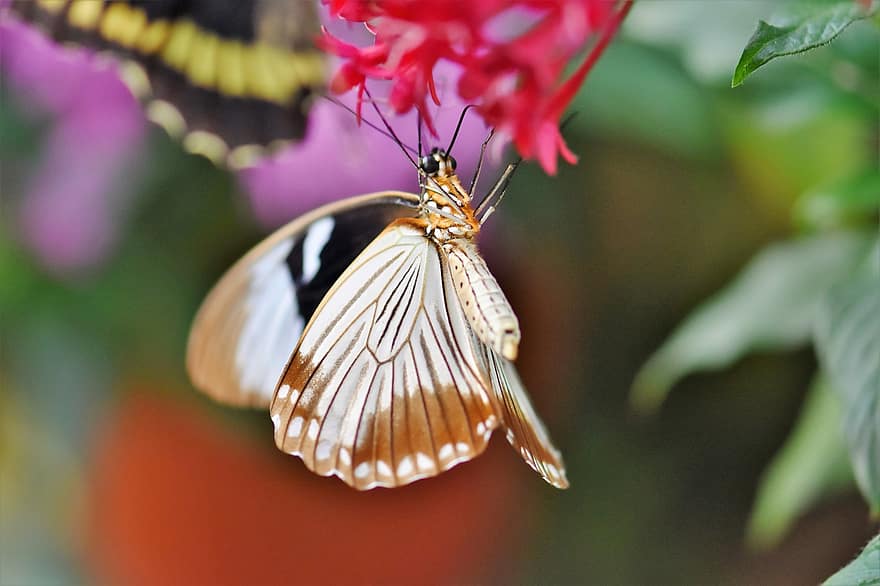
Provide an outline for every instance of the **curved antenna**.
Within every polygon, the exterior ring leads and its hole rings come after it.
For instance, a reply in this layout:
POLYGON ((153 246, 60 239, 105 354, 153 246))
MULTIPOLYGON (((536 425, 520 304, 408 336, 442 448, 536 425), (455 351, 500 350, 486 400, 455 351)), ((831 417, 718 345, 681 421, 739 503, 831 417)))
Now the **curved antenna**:
MULTIPOLYGON (((397 141, 396 137, 365 118, 361 117, 360 121, 381 134, 392 140, 397 141)), ((324 94, 320 96, 340 107, 341 107, 357 117, 357 112, 337 98, 324 94)), ((400 146, 410 152, 415 154, 416 150, 408 145, 398 142, 400 146)))
POLYGON ((448 154, 450 154, 458 135, 463 123, 465 116, 468 111, 477 106, 474 104, 470 104, 465 106, 461 114, 455 130, 451 140, 448 147, 445 152, 448 154))
POLYGON ((418 155, 420 162, 422 157, 422 118, 421 111, 417 111, 417 127, 418 155))
POLYGON ((404 153, 407 158, 418 171, 419 167, 411 155, 407 148, 394 131, 384 116, 376 103, 368 89, 364 85, 364 91, 369 99, 369 101, 374 110, 377 114, 385 127, 392 137, 404 153))

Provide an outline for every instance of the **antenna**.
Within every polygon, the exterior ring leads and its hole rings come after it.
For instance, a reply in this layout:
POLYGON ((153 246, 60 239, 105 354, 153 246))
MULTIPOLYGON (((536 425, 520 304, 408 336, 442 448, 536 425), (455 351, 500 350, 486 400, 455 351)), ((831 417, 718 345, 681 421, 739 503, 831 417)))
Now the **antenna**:
POLYGON ((475 107, 474 103, 469 105, 465 106, 461 114, 455 130, 449 145, 445 153, 450 154, 455 142, 457 138, 462 125, 466 114, 470 109, 475 107))
MULTIPOLYGON (((363 117, 360 117, 360 121, 389 139, 396 141, 396 137, 363 117)), ((335 97, 324 94, 320 96, 340 107, 341 107, 357 117, 358 115, 356 111, 335 97)), ((409 146, 398 142, 399 145, 412 153, 416 153, 416 150, 409 146)))
POLYGON ((417 111, 417 127, 418 155, 420 162, 422 157, 422 118, 421 111, 417 111))
POLYGON ((374 110, 393 139, 398 145, 412 164, 418 171, 419 167, 418 164, 413 159, 408 149, 407 148, 394 131, 384 116, 376 103, 373 99, 371 94, 364 84, 364 91, 369 99, 370 103, 374 110))

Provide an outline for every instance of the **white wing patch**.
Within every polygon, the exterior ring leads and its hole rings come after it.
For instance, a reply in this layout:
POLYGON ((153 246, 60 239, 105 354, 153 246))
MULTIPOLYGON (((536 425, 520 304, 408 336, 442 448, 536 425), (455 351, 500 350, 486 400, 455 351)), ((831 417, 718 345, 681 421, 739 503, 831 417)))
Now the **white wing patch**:
POLYGON ((277 240, 242 260, 228 272, 208 296, 194 321, 187 350, 187 368, 194 385, 221 402, 242 406, 264 407, 268 405, 284 364, 302 331, 303 325, 298 309, 293 285, 284 261, 293 244, 292 235, 277 240))
MULTIPOLYGON (((236 347, 235 360, 239 373, 241 386, 246 389, 252 389, 266 400, 270 399, 284 366, 304 327, 304 322, 299 312, 294 285, 285 264, 285 260, 293 245, 292 238, 281 242, 251 267, 250 284, 244 307, 245 319, 236 347)), ((306 245, 312 233, 310 229, 306 237, 306 245)), ((326 218, 329 222, 332 230, 332 219, 326 218)), ((323 241, 329 236, 329 231, 323 241)))
POLYGON ((328 216, 315 222, 307 232, 303 242, 303 260, 302 277, 304 282, 310 282, 316 275, 320 267, 320 254, 332 234, 334 222, 332 217, 328 216))
POLYGON ((278 385, 270 411, 276 425, 275 438, 279 449, 302 458, 308 468, 321 475, 336 475, 355 488, 394 487, 437 474, 484 451, 491 431, 500 424, 499 407, 488 387, 447 268, 442 263, 439 250, 412 221, 399 220, 391 224, 345 271, 316 311, 278 385))

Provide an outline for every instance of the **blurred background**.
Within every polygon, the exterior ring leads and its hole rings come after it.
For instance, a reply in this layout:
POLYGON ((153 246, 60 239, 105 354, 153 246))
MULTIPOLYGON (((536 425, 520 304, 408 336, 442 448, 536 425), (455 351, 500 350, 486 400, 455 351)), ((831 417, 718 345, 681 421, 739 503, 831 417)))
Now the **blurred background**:
MULTIPOLYGON (((563 493, 544 484, 498 436, 484 456, 431 480, 391 491, 354 492, 335 479, 315 477, 297 460, 276 451, 267 414, 221 408, 193 390, 183 369, 187 330, 200 301, 225 269, 272 228, 321 203, 381 188, 416 189, 416 177, 394 145, 332 103, 318 103, 307 141, 273 161, 236 175, 186 152, 162 131, 143 124, 137 105, 102 60, 61 56, 27 31, 4 28, 0 94, 0 310, 2 314, 0 484, 0 584, 393 583, 803 584, 820 582, 849 560, 876 530, 856 489, 846 480, 794 516, 778 536, 756 549, 746 537, 761 475, 793 429, 817 363, 810 348, 754 352, 728 369, 686 377, 650 416, 633 409, 629 395, 637 371, 690 311, 730 281, 761 246, 811 229, 804 194, 877 166, 880 65, 877 28, 857 22, 831 45, 808 55, 772 63, 734 90, 729 81, 741 51, 769 2, 638 2, 618 38, 591 74, 572 108, 579 113, 565 133, 580 162, 549 178, 534 163, 523 167, 480 244, 521 319, 520 372, 567 462, 571 488, 563 493)), ((472 123, 455 153, 467 177, 485 128, 472 123)), ((416 125, 404 116, 393 123, 409 136, 416 125)), ((452 106, 440 136, 459 114, 452 106)))

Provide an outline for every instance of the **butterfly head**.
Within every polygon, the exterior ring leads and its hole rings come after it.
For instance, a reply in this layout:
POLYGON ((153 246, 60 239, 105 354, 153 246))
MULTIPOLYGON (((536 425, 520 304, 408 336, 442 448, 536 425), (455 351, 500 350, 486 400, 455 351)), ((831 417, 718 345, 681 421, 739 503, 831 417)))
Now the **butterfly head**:
POLYGON ((456 160, 444 150, 434 147, 430 153, 422 157, 419 162, 420 170, 430 177, 443 178, 454 176, 457 164, 456 160))

